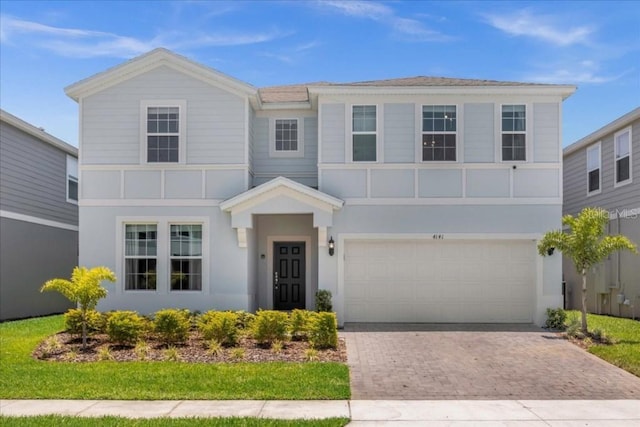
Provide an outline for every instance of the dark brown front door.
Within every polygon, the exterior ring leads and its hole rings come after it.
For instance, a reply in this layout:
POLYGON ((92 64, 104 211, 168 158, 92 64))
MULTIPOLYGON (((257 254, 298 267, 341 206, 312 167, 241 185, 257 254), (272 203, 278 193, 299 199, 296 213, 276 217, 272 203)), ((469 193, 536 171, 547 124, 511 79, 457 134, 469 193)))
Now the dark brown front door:
POLYGON ((274 275, 273 279, 274 299, 274 309, 279 310, 305 309, 305 242, 274 242, 274 275))

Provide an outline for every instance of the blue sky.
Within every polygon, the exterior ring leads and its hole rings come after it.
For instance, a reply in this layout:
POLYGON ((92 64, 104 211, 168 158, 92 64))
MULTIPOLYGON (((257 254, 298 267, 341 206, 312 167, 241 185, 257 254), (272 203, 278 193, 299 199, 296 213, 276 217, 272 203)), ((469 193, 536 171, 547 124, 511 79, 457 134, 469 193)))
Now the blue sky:
POLYGON ((202 2, 198 1, 0 1, 0 106, 5 110, 77 146, 77 105, 62 92, 64 87, 161 45, 257 87, 317 81, 347 82, 422 75, 568 84, 578 85, 578 91, 564 103, 563 122, 564 145, 568 145, 640 105, 640 1, 606 1, 462 2, 391 1, 377 2, 351 1, 202 2))

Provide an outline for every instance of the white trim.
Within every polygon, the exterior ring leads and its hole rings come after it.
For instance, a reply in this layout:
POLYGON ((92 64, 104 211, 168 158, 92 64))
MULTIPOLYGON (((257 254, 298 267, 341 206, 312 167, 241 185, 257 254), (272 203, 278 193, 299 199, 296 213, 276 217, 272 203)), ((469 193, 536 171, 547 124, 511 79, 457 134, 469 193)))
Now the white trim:
MULTIPOLYGON (((389 163, 381 164, 375 163, 357 162, 348 164, 336 163, 326 163, 318 165, 319 169, 389 169, 469 169, 507 169, 513 167, 509 162, 501 163, 459 163, 449 162, 419 163, 389 163)), ((561 164, 557 162, 547 163, 521 163, 517 162, 517 169, 561 169, 561 164)))
POLYGON ((247 165, 243 164, 213 164, 209 165, 197 164, 156 163, 152 163, 144 165, 133 164, 85 165, 81 165, 79 170, 86 171, 96 171, 131 170, 138 171, 159 170, 163 169, 170 170, 203 170, 207 171, 224 170, 241 170, 243 171, 247 169, 247 165))
POLYGON ((301 241, 305 243, 305 309, 310 309, 307 305, 308 292, 310 291, 311 287, 310 275, 311 269, 311 236, 305 235, 267 235, 267 270, 266 283, 269 288, 267 291, 267 307, 274 308, 273 293, 273 247, 275 242, 299 242, 301 241))
POLYGON ((139 123, 140 122, 140 165, 186 164, 187 134, 187 123, 186 119, 187 111, 187 101, 184 99, 144 99, 140 101, 139 123), (177 107, 179 111, 178 124, 179 128, 178 135, 178 140, 179 144, 178 149, 178 162, 149 162, 147 156, 148 143, 147 138, 148 134, 147 130, 148 110, 151 107, 177 107))
POLYGON ((533 110, 530 103, 522 102, 517 102, 513 103, 500 103, 499 106, 498 118, 499 122, 498 141, 499 151, 499 163, 505 164, 516 164, 518 165, 526 163, 530 163, 533 161, 532 156, 533 158, 532 143, 533 139, 531 130, 533 125, 531 114, 533 110), (502 136, 505 134, 510 134, 514 135, 519 134, 525 136, 525 160, 504 160, 502 150, 502 136), (502 127, 503 113, 503 106, 519 106, 521 105, 525 107, 525 131, 511 131, 505 132, 502 127))
POLYGON ((304 117, 270 117, 268 122, 269 142, 269 157, 276 158, 303 158, 305 154, 304 147, 304 117), (276 150, 276 140, 275 136, 276 132, 276 122, 280 120, 295 120, 297 128, 297 150, 276 150))
POLYGON ((632 147, 633 143, 632 136, 632 128, 633 127, 629 126, 619 131, 614 133, 613 141, 614 149, 614 188, 621 187, 632 183, 633 179, 633 156, 632 147), (629 178, 623 181, 617 182, 617 170, 618 156, 617 137, 625 133, 628 133, 628 142, 629 152, 627 157, 629 158, 629 178))
POLYGON ((187 295, 194 294, 200 294, 204 293, 205 287, 205 277, 209 277, 204 273, 208 272, 208 264, 205 270, 205 259, 210 259, 210 252, 207 245, 207 249, 205 253, 205 239, 208 244, 208 233, 205 233, 205 227, 203 222, 195 221, 167 221, 165 225, 167 228, 167 266, 168 292, 170 294, 183 294, 187 295), (171 253, 171 225, 200 225, 201 229, 201 256, 173 256, 171 253), (171 290, 171 261, 174 259, 186 259, 190 260, 195 259, 201 261, 201 290, 171 290))
POLYGON ((459 125, 463 119, 459 113, 463 110, 458 103, 451 103, 447 104, 416 104, 420 112, 418 125, 417 126, 419 133, 418 141, 419 163, 431 165, 434 164, 448 164, 463 163, 459 156, 464 152, 460 148, 460 144, 462 141, 461 132, 461 128, 459 125), (455 151, 455 155, 456 159, 454 161, 448 160, 424 160, 423 148, 424 146, 423 138, 426 133, 437 135, 454 135, 456 140, 455 151), (423 129, 424 117, 424 107, 439 107, 449 107, 453 106, 455 108, 456 122, 456 131, 434 131, 428 132, 423 129))
POLYGON ((77 232, 80 228, 76 225, 73 225, 32 216, 17 213, 4 210, 0 210, 0 217, 10 219, 36 224, 51 227, 58 228, 77 232))
POLYGON ((600 141, 587 147, 585 151, 586 153, 586 165, 587 197, 593 196, 601 193, 602 189, 602 160, 601 141, 600 141), (589 177, 589 173, 597 169, 599 172, 599 178, 598 189, 593 191, 589 191, 589 186, 590 182, 589 177), (598 168, 589 169, 589 152, 594 150, 597 149, 598 153, 598 168))
POLYGON ((79 207, 96 207, 101 206, 105 207, 116 206, 138 206, 142 207, 159 206, 194 207, 214 207, 219 206, 222 200, 218 199, 144 199, 82 199, 79 203, 79 207))
POLYGON ((345 205, 394 205, 398 206, 405 205, 480 205, 562 205, 562 198, 558 197, 534 198, 511 198, 507 197, 503 198, 488 197, 484 198, 480 197, 443 197, 439 198, 364 198, 344 198, 345 205))

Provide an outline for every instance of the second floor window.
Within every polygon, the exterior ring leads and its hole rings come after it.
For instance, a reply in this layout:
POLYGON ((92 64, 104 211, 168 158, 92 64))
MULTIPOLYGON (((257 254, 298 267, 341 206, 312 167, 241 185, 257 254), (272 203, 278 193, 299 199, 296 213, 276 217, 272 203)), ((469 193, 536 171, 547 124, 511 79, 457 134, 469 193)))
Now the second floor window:
POLYGON ((155 290, 157 278, 157 225, 153 224, 127 224, 125 227, 125 290, 155 290))
POLYGON ((502 161, 526 161, 526 109, 525 105, 502 105, 502 146, 502 161))
POLYGON ((352 160, 355 162, 373 162, 377 161, 377 109, 375 105, 360 105, 352 107, 352 160))
POLYGON ((631 182, 631 128, 627 128, 614 135, 615 155, 615 181, 616 185, 631 182))
POLYGON ((456 106, 448 105, 436 105, 432 106, 423 106, 422 117, 422 161, 456 161, 456 131, 457 125, 456 106))
POLYGON ((275 119, 275 151, 282 152, 298 151, 298 119, 275 119))
POLYGON ((78 201, 78 195, 79 191, 78 186, 78 162, 77 158, 71 156, 67 156, 67 201, 74 203, 78 201))
POLYGON ((600 190, 601 171, 601 147, 600 143, 599 143, 587 149, 587 163, 588 185, 588 193, 592 193, 600 190))
POLYGON ((176 163, 179 161, 180 129, 180 111, 179 107, 167 106, 156 106, 152 107, 147 107, 147 162, 152 163, 161 162, 171 162, 176 163))

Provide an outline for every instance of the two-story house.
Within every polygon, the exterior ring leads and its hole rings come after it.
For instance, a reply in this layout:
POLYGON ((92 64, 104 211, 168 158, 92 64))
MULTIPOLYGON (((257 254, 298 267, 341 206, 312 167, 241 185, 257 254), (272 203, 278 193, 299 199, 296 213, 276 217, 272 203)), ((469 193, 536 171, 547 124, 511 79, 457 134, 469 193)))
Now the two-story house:
POLYGON ((72 306, 68 300, 56 293, 39 293, 44 281, 57 277, 69 277, 78 260, 78 149, 5 111, 0 109, 0 320, 22 318, 63 312, 72 306))
POLYGON ((100 309, 134 309, 147 313, 167 306, 195 309, 313 309, 316 289, 330 289, 340 323, 360 321, 410 322, 543 322, 545 308, 561 306, 561 256, 538 257, 535 244, 547 230, 559 228, 562 210, 561 104, 576 88, 568 86, 422 77, 343 84, 328 83, 257 88, 166 50, 158 49, 65 88, 68 95, 80 104, 80 259, 82 265, 105 265, 115 270, 119 282, 107 285, 109 292, 100 309))
MULTIPOLYGON (((564 149, 564 205, 563 214, 575 215, 587 206, 601 207, 609 212, 608 234, 624 234, 636 244, 640 244, 640 106, 564 149)), ((640 257, 627 251, 613 254, 609 259, 589 271, 587 279, 588 292, 587 309, 594 313, 630 317, 640 317, 640 257)), ((567 286, 567 300, 569 307, 580 308, 582 280, 571 260, 565 259, 563 267, 564 276, 567 286)))

